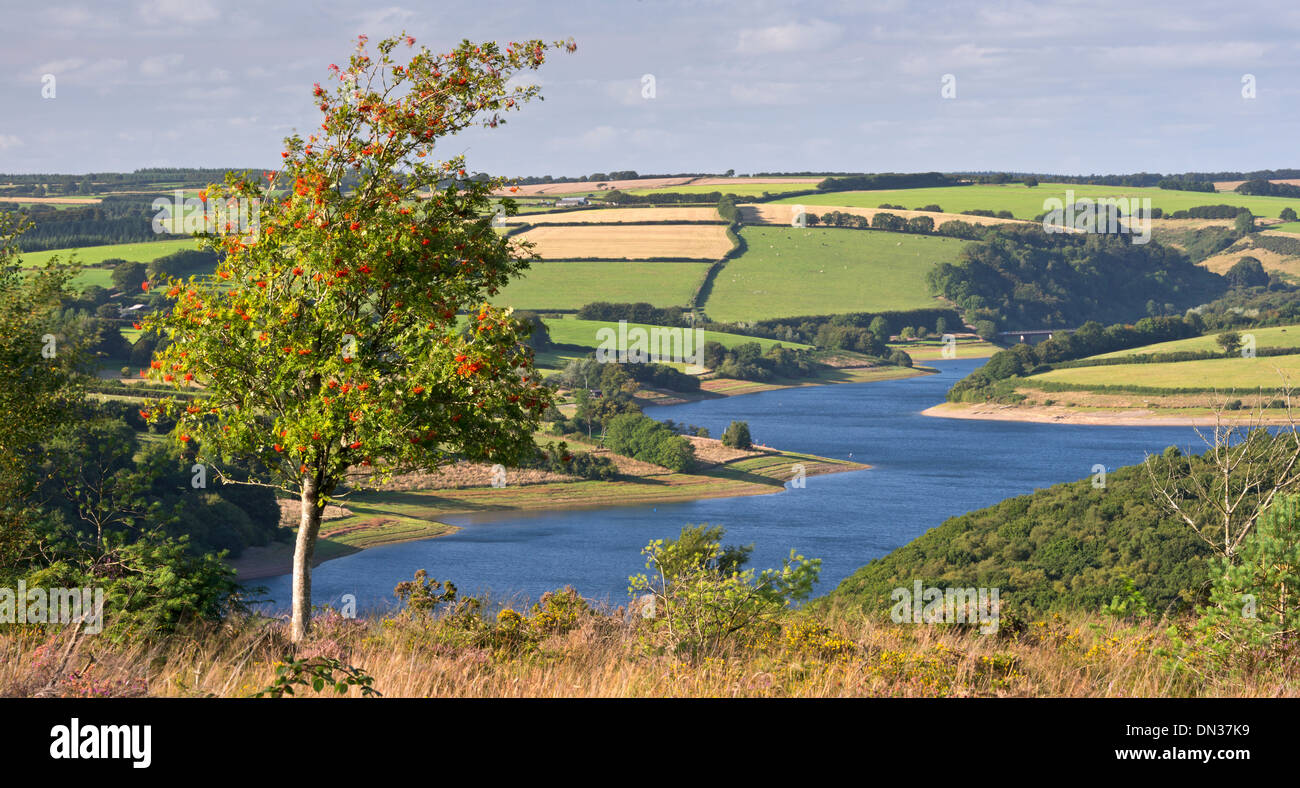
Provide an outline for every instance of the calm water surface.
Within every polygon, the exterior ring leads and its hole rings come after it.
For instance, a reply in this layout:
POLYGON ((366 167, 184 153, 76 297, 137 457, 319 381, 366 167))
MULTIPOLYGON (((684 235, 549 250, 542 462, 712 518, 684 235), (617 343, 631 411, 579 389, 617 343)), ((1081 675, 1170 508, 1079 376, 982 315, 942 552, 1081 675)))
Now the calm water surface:
MULTIPOLYGON (((779 448, 868 463, 871 470, 809 477, 805 488, 758 496, 574 511, 448 516, 445 521, 463 527, 459 533, 439 538, 372 548, 322 564, 313 572, 313 599, 337 605, 344 594, 354 594, 361 610, 393 606, 392 587, 423 567, 434 578, 453 581, 463 593, 535 598, 545 591, 571 585, 590 598, 621 604, 627 600, 627 576, 643 569, 642 547, 651 539, 676 536, 684 523, 723 524, 727 543, 755 544, 752 567, 777 566, 791 548, 806 556, 824 559, 818 593, 825 593, 860 566, 908 542, 949 517, 1057 483, 1087 477, 1098 462, 1111 469, 1141 461, 1145 454, 1176 444, 1185 450, 1202 445, 1190 427, 1107 427, 943 419, 920 416, 920 411, 942 401, 949 386, 984 362, 980 359, 927 363, 941 370, 941 374, 893 381, 797 388, 646 410, 648 416, 704 426, 718 437, 732 419, 748 421, 755 440, 779 448)), ((258 581, 277 610, 288 607, 288 575, 258 581)))

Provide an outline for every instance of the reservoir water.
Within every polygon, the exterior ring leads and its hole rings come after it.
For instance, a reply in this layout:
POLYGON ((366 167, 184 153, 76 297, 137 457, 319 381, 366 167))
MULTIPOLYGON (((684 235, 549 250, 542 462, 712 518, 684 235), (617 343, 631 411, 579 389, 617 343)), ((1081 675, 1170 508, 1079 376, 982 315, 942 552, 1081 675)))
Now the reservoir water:
MULTIPOLYGON (((790 549, 824 561, 817 594, 827 593, 858 567, 905 544, 947 518, 1052 484, 1089 477, 1096 463, 1111 469, 1137 462, 1171 444, 1200 453, 1203 444, 1190 427, 1108 427, 944 419, 921 416, 920 411, 942 401, 950 385, 983 363, 983 359, 930 362, 941 374, 891 381, 796 388, 645 410, 648 416, 707 427, 716 438, 732 419, 748 421, 755 441, 778 448, 867 463, 870 470, 808 477, 805 487, 767 495, 585 510, 449 516, 444 521, 463 527, 458 533, 434 539, 376 547, 319 565, 313 573, 313 601, 337 606, 343 595, 353 594, 361 611, 393 607, 392 587, 423 567, 431 577, 454 582, 463 593, 534 599, 545 591, 571 585, 586 597, 621 605, 627 601, 627 577, 643 569, 641 550, 649 540, 675 536, 686 523, 720 524, 726 528, 726 543, 755 544, 751 567, 777 566, 790 549)), ((248 583, 265 587, 273 608, 286 610, 290 596, 288 575, 248 583)))

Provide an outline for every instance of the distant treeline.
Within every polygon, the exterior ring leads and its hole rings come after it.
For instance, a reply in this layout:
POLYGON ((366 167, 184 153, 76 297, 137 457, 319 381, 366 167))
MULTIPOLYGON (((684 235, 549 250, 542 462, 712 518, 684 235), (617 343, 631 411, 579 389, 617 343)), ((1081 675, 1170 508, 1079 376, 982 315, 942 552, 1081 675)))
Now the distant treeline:
POLYGON ((0 189, 0 196, 50 196, 88 194, 118 191, 164 188, 201 187, 214 182, 223 182, 227 172, 261 172, 251 168, 143 168, 129 173, 97 172, 85 174, 62 174, 48 173, 26 174, 0 174, 0 183, 14 184, 13 188, 0 189))
MULTIPOLYGON (((1147 173, 1070 175, 1046 173, 968 172, 951 173, 960 177, 967 177, 980 182, 1019 182, 1030 178, 1045 182, 1135 187, 1160 187, 1162 181, 1187 183, 1188 184, 1205 182, 1292 179, 1300 178, 1300 169, 1277 169, 1246 172, 1192 172, 1175 174, 1147 173)), ((1212 189, 1171 186, 1161 188, 1183 188, 1187 190, 1208 191, 1212 189)))
POLYGON ((1241 183, 1235 190, 1238 194, 1249 195, 1273 196, 1293 198, 1300 198, 1300 187, 1282 183, 1273 183, 1266 179, 1252 179, 1241 183))
POLYGON ((1239 215, 1252 213, 1249 208, 1223 204, 1196 206, 1191 208, 1178 210, 1165 214, 1156 215, 1155 209, 1153 209, 1152 218, 1189 219, 1215 219, 1234 218, 1239 215))
POLYGON ((152 226, 153 212, 151 208, 152 197, 132 197, 108 197, 98 204, 60 208, 53 205, 43 204, 21 207, 16 204, 0 202, 0 211, 13 211, 34 224, 22 237, 21 246, 24 251, 31 252, 85 246, 92 246, 171 239, 175 236, 155 233, 152 226))
POLYGON ((629 322, 673 327, 690 325, 686 312, 680 307, 657 308, 647 302, 627 303, 615 303, 599 301, 587 304, 580 308, 575 316, 579 319, 614 322, 625 320, 629 322))
POLYGON ((1216 192, 1213 181, 1199 181, 1176 178, 1170 178, 1158 181, 1157 185, 1160 189, 1202 192, 1216 192))
POLYGON ((882 346, 863 349, 863 343, 872 341, 861 334, 847 329, 860 329, 870 333, 874 340, 883 343, 906 327, 934 329, 936 333, 961 330, 963 325, 960 315, 953 309, 934 308, 905 311, 867 312, 782 318, 739 324, 706 322, 700 325, 705 329, 830 348, 852 350, 882 357, 886 352, 882 346))
POLYGON ((805 213, 807 225, 866 230, 877 230, 916 234, 933 234, 964 239, 978 239, 984 236, 987 226, 975 224, 960 220, 949 220, 936 227, 933 219, 928 216, 906 218, 887 212, 877 212, 869 220, 862 215, 837 211, 831 211, 821 215, 805 213))
POLYGON ((820 191, 825 192, 925 188, 963 185, 962 181, 954 177, 935 172, 926 173, 884 173, 832 178, 828 178, 818 183, 816 188, 820 191))

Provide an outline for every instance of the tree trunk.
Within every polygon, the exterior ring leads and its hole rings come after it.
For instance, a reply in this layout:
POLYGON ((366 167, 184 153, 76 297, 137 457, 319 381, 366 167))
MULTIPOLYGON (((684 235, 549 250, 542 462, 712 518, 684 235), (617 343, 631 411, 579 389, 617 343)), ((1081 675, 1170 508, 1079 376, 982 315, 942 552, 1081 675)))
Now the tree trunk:
POLYGON ((291 640, 296 643, 304 639, 309 631, 311 616, 311 582, 312 560, 317 537, 321 523, 322 509, 319 505, 319 493, 315 478, 309 477, 303 481, 301 496, 302 509, 299 529, 297 534, 293 562, 291 640))

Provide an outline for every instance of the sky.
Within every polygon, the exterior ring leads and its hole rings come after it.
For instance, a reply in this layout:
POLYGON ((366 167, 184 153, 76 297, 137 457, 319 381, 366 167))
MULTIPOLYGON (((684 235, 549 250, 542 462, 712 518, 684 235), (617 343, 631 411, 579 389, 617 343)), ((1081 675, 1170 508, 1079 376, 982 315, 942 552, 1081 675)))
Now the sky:
POLYGON ((0 0, 0 173, 85 173, 165 166, 274 168, 286 135, 319 125, 311 84, 326 81, 328 64, 345 62, 361 32, 375 40, 404 30, 439 51, 460 40, 575 39, 577 52, 554 55, 534 77, 546 100, 529 104, 498 129, 469 131, 440 145, 446 155, 465 153, 472 169, 503 175, 575 175, 631 169, 642 173, 848 171, 1004 171, 1079 174, 1135 172, 1242 171, 1300 166, 1295 150, 1300 134, 1300 5, 1250 2, 886 2, 605 0, 361 3, 228 0, 0 0))

